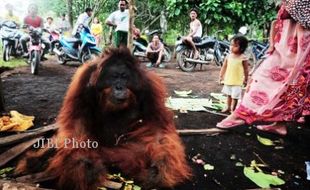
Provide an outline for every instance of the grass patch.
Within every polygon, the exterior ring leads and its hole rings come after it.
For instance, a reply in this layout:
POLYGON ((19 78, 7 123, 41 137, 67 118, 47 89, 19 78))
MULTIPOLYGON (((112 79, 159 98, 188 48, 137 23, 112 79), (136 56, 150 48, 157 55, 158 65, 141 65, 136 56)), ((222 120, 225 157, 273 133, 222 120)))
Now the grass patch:
MULTIPOLYGON (((12 68, 16 67, 25 66, 28 64, 25 61, 25 59, 21 58, 10 57, 12 58, 7 62, 3 61, 3 53, 2 53, 3 51, 2 46, 0 49, 0 67, 8 67, 12 68)), ((1 47, 2 45, 0 44, 1 47)))

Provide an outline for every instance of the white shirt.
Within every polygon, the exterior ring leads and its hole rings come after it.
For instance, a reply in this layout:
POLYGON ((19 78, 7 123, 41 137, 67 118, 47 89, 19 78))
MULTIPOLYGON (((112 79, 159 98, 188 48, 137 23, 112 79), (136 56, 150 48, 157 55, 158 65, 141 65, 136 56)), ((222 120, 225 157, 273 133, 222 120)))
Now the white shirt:
POLYGON ((46 22, 45 24, 44 22, 44 28, 50 32, 54 31, 56 28, 54 24, 52 24, 54 23, 50 24, 46 22))
POLYGON ((85 27, 88 27, 89 21, 90 23, 90 18, 86 12, 85 12, 81 14, 80 14, 76 22, 72 32, 72 35, 75 35, 77 31, 79 25, 83 24, 85 27))
POLYGON ((115 31, 121 31, 128 32, 129 28, 129 13, 128 9, 127 9, 122 12, 119 10, 116 11, 109 15, 110 16, 106 19, 117 26, 116 27, 115 31))
POLYGON ((193 36, 194 37, 202 37, 202 26, 200 22, 201 21, 196 20, 192 22, 191 21, 190 26, 191 30, 194 30, 195 26, 193 25, 197 23, 194 22, 199 22, 199 24, 198 28, 196 32, 193 36))

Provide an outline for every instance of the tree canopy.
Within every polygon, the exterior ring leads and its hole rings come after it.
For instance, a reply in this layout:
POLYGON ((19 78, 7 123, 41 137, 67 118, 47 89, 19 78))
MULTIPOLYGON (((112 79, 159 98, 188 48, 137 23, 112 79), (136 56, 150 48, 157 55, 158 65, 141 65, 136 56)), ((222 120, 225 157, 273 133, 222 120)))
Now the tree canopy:
MULTIPOLYGON (((136 26, 142 29, 147 27, 151 29, 159 28, 159 17, 162 11, 164 12, 168 21, 168 32, 173 31, 178 34, 183 35, 187 33, 189 25, 189 18, 188 13, 191 8, 197 8, 199 11, 199 18, 203 25, 205 34, 214 35, 217 30, 224 30, 223 34, 233 34, 242 26, 246 25, 253 29, 257 36, 262 37, 263 33, 267 30, 271 21, 275 19, 276 13, 275 3, 274 0, 263 1, 261 0, 136 0, 135 2, 137 10, 135 21, 136 26)), ((104 24, 104 21, 110 13, 117 9, 118 0, 55 0, 51 1, 43 0, 35 0, 39 4, 43 11, 48 10, 53 10, 56 14, 67 13, 71 10, 72 19, 75 20, 79 14, 83 12, 86 7, 91 7, 94 9, 94 13, 104 24), (69 5, 71 9, 67 9, 69 5)))

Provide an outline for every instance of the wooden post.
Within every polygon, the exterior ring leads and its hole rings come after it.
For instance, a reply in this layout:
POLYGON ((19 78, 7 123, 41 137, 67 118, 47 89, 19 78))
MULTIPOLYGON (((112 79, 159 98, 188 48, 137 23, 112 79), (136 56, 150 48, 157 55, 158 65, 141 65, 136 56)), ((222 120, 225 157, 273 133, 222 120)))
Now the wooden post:
POLYGON ((5 111, 4 102, 4 92, 3 94, 2 80, 0 76, 0 112, 4 112, 5 111))
POLYGON ((71 25, 71 28, 75 27, 73 25, 73 16, 72 7, 73 3, 72 0, 67 0, 67 13, 70 25, 71 25))
POLYGON ((135 4, 134 0, 129 0, 129 27, 128 36, 127 47, 128 47, 131 52, 133 48, 133 27, 134 23, 135 11, 135 4))

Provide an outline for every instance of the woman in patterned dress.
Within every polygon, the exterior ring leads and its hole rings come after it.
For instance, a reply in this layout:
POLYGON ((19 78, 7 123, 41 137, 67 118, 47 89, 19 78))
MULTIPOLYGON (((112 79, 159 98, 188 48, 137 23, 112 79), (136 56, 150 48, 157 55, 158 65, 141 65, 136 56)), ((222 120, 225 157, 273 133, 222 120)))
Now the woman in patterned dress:
POLYGON ((284 0, 279 11, 277 19, 275 24, 274 47, 270 54, 256 71, 253 75, 247 87, 246 92, 239 107, 229 116, 216 125, 220 128, 229 128, 245 124, 246 123, 250 124, 256 121, 264 121, 275 122, 269 125, 262 125, 257 127, 258 129, 283 135, 287 133, 285 121, 295 121, 301 117, 310 115, 310 23, 310 5, 309 0, 284 0))

